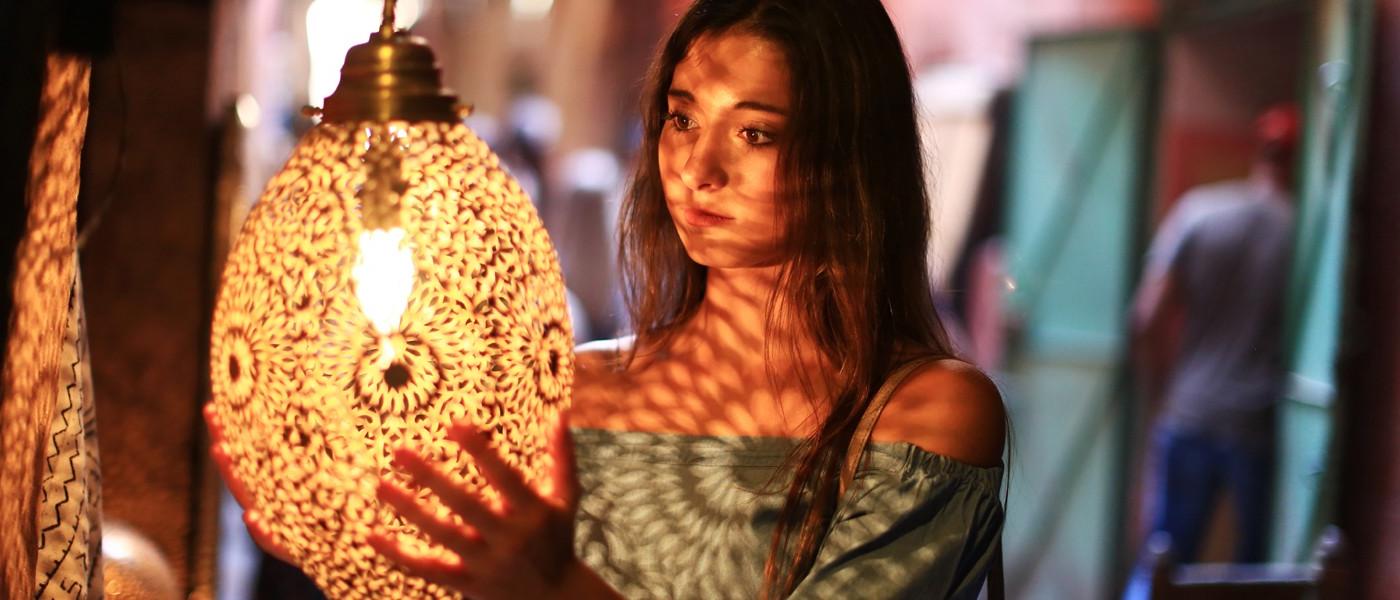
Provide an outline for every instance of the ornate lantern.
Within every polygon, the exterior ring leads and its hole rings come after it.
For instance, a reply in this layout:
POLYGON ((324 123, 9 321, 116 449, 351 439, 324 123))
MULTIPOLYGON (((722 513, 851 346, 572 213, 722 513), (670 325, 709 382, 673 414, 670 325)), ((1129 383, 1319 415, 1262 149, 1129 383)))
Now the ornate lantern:
POLYGON ((213 318, 211 360, 213 404, 236 475, 246 484, 270 532, 330 596, 345 598, 444 597, 446 591, 403 573, 373 552, 363 540, 376 524, 414 540, 425 554, 441 551, 374 499, 378 477, 401 477, 389 463, 393 448, 407 443, 450 465, 465 487, 493 494, 466 454, 444 440, 447 425, 465 417, 490 434, 498 451, 533 480, 547 474, 546 425, 568 404, 573 374, 572 337, 557 258, 531 203, 488 147, 462 123, 455 98, 442 89, 434 57, 423 40, 393 30, 393 0, 387 1, 381 30, 348 52, 339 87, 326 101, 322 121, 304 137, 252 210, 229 257, 213 318))

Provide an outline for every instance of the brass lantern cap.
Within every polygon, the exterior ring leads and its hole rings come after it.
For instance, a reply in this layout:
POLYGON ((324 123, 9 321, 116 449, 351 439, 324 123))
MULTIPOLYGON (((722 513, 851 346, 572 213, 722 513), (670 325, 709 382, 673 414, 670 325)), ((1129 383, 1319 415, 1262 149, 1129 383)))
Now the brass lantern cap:
POLYGON ((455 122, 460 119, 457 97, 442 86, 441 73, 431 49, 423 39, 400 31, 387 34, 382 30, 371 35, 368 42, 354 46, 348 51, 337 88, 325 101, 322 117, 328 122, 383 121, 400 120, 415 122, 455 122))

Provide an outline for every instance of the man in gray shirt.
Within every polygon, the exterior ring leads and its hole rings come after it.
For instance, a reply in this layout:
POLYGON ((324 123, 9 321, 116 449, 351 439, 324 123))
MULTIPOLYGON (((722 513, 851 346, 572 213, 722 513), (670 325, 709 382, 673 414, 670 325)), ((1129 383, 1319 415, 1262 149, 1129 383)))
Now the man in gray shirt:
POLYGON ((1229 486, 1237 508, 1236 562, 1264 561, 1270 517, 1275 406, 1283 391, 1282 316, 1294 231, 1292 199, 1289 191, 1298 119, 1295 108, 1277 108, 1267 111, 1258 121, 1259 145, 1248 178, 1203 186, 1187 191, 1160 227, 1149 251, 1145 273, 1134 303, 1133 325, 1140 342, 1160 342, 1171 313, 1182 312, 1184 327, 1180 349, 1159 376, 1165 376, 1163 395, 1165 402, 1154 432, 1158 463, 1152 531, 1170 533, 1173 553, 1180 562, 1193 562, 1222 487, 1229 486))

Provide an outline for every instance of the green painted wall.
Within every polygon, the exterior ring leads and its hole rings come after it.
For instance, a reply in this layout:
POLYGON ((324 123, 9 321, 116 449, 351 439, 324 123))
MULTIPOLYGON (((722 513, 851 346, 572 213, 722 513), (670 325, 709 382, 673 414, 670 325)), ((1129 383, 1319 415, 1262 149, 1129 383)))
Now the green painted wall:
POLYGON ((1031 45, 1026 75, 1017 95, 1009 167, 1006 255, 1015 290, 1007 300, 1022 324, 1001 377, 1016 433, 1006 535, 1009 595, 1019 598, 1102 598, 1111 596, 1118 555, 1126 413, 1121 387, 1127 307, 1140 251, 1139 220, 1145 198, 1151 116, 1155 81, 1156 43, 1151 34, 1124 31, 1035 40, 1031 45))
POLYGON ((1306 64, 1308 83, 1303 92, 1306 112, 1305 137, 1300 164, 1298 230, 1289 296, 1288 321, 1292 383, 1280 413, 1279 463, 1273 550, 1273 559, 1283 561, 1306 560, 1320 527, 1331 521, 1337 469, 1332 444, 1337 411, 1344 409, 1345 397, 1337 395, 1335 371, 1341 335, 1348 256, 1348 225, 1359 144, 1365 118, 1373 4, 1363 0, 1316 0, 1313 51, 1306 64))

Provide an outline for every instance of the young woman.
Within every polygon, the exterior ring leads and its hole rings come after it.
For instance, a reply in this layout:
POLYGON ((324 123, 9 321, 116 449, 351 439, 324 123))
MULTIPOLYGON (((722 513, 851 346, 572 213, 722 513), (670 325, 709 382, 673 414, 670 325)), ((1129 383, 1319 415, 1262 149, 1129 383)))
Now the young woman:
MULTIPOLYGON (((384 498, 462 551, 462 560, 449 565, 413 558, 382 538, 374 545, 409 569, 478 598, 561 597, 975 597, 995 554, 1002 518, 998 495, 1005 416, 995 387, 975 369, 953 358, 931 302, 924 261, 929 232, 928 206, 908 68, 895 30, 878 0, 700 0, 684 16, 658 56, 645 100, 645 146, 622 217, 622 261, 636 337, 629 342, 580 347, 571 423, 577 445, 556 448, 562 459, 554 494, 539 497, 499 462, 487 470, 513 509, 505 517, 448 486, 435 486, 480 533, 474 539, 430 519, 400 489, 385 487, 384 498), (863 452, 864 463, 852 473, 847 464, 863 452)), ((467 449, 491 465, 490 452, 470 432, 458 432, 467 449)), ((434 486, 433 467, 404 453, 422 483, 434 486)))
POLYGON ((487 507, 410 449, 396 455, 403 467, 461 517, 472 532, 430 516, 404 488, 385 482, 379 495, 460 559, 445 561, 414 556, 385 537, 374 537, 371 545, 407 570, 474 598, 797 598, 976 597, 997 552, 1003 515, 998 496, 1006 419, 997 389, 977 370, 954 358, 932 304, 925 263, 930 217, 909 73, 899 39, 879 0, 699 0, 682 19, 657 58, 644 101, 645 144, 621 220, 621 255, 635 338, 580 348, 569 427, 559 425, 553 449, 558 467, 548 491, 532 490, 468 428, 452 431, 504 498, 502 507, 487 507))

